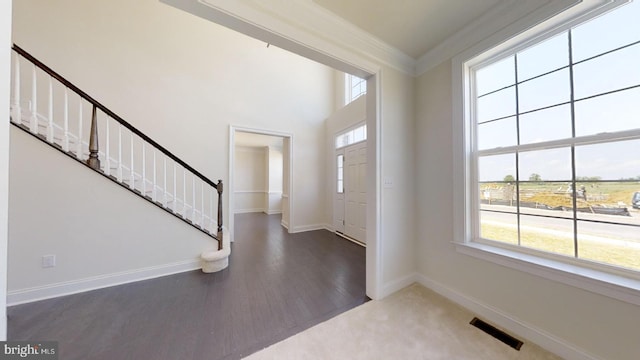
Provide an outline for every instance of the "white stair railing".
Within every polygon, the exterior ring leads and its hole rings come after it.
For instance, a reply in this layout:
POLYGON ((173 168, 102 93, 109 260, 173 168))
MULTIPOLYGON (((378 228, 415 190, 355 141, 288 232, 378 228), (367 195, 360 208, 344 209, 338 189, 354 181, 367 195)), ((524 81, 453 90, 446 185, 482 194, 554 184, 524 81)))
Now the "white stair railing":
POLYGON ((196 227, 218 239, 218 248, 222 249, 222 216, 221 199, 223 187, 221 180, 215 183, 208 179, 114 113, 20 48, 14 45, 13 50, 12 76, 11 121, 21 128, 78 160, 139 195, 172 213, 196 227), (37 111, 43 103, 47 114, 42 114, 37 111), (88 142, 82 132, 89 128, 88 142), (217 192, 218 207, 214 206, 214 199, 217 192), (84 123, 85 119, 92 119, 88 127, 84 123), (178 177, 178 166, 182 169, 182 176, 178 177), (99 144, 104 144, 104 149, 99 148, 99 144), (112 135, 117 127, 116 137, 112 135), (71 127, 69 122, 78 124, 71 127), (182 193, 180 198, 178 188, 182 193))

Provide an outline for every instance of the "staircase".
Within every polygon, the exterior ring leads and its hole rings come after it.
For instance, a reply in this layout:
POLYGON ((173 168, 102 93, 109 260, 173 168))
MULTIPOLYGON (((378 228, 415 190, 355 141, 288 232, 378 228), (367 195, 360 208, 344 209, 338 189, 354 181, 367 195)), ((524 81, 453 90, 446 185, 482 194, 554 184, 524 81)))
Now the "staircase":
POLYGON ((74 85, 19 47, 14 44, 12 70, 11 123, 19 128, 114 182, 184 221, 217 241, 219 250, 223 250, 222 215, 222 181, 213 182, 74 85))

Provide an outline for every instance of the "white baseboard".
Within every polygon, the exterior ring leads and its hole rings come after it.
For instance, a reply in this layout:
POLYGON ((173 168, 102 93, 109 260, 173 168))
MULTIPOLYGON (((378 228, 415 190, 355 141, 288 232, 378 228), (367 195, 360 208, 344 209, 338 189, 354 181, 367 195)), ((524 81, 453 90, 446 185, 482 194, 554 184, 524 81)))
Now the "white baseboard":
POLYGON ((266 215, 282 214, 282 211, 280 210, 264 210, 264 213, 268 214, 266 215))
POLYGON ((532 342, 553 353, 565 359, 573 359, 602 360, 573 345, 566 342, 543 330, 522 321, 491 306, 469 297, 432 280, 421 274, 415 274, 415 281, 478 315, 487 321, 496 325, 532 342))
POLYGON ((335 232, 335 227, 333 225, 329 224, 324 224, 324 229, 329 231, 331 232, 335 232))
POLYGON ((388 283, 383 284, 381 293, 380 294, 380 299, 384 298, 418 281, 417 280, 417 273, 413 273, 406 276, 388 283))
POLYGON ((22 304, 52 298, 84 292, 138 281, 160 277, 188 271, 196 270, 201 268, 201 264, 199 260, 189 260, 158 266, 150 267, 128 271, 104 275, 65 282, 30 288, 9 291, 7 297, 7 306, 22 304))
POLYGON ((281 227, 282 225, 285 229, 289 230, 289 226, 288 222, 286 222, 283 220, 281 220, 281 227))
POLYGON ((320 230, 326 229, 324 224, 313 224, 311 225, 305 225, 297 226, 292 229, 290 229, 290 233, 295 233, 311 231, 320 230))
POLYGON ((253 209, 236 209, 234 210, 234 214, 253 213, 258 213, 265 212, 267 211, 263 208, 255 208, 253 209))

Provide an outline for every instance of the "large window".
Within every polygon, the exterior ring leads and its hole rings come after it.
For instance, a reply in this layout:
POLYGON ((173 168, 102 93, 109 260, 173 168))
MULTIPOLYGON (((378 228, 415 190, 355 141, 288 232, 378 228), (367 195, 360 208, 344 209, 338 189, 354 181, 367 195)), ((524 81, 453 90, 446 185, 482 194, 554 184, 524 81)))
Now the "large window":
POLYGON ((581 22, 566 23, 564 27, 541 30, 538 36, 492 53, 486 53, 465 63, 466 120, 468 157, 466 157, 469 180, 465 180, 468 203, 465 211, 468 230, 467 242, 497 247, 614 273, 640 277, 640 201, 634 208, 634 200, 640 191, 640 20, 640 1, 634 1, 598 15, 583 16, 581 22))
POLYGON ((349 74, 345 74, 345 105, 355 100, 366 93, 366 86, 367 88, 366 80, 349 74))

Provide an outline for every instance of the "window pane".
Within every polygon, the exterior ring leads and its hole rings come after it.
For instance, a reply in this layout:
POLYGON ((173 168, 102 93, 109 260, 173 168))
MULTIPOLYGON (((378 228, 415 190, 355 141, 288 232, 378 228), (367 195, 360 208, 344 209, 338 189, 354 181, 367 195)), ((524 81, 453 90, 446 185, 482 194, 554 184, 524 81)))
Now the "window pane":
POLYGON ((484 156, 478 158, 479 181, 483 182, 496 181, 506 181, 507 177, 514 178, 516 174, 515 159, 515 154, 506 154, 502 155, 484 156))
POLYGON ((516 108, 515 87, 512 87, 478 98, 477 103, 477 118, 479 123, 503 117, 515 115, 516 113, 516 108))
POLYGON ((573 212, 568 210, 573 209, 573 194, 571 182, 522 182, 519 186, 519 201, 521 213, 568 218, 573 218, 573 212))
POLYGON ((550 181, 548 180, 557 181, 569 181, 572 179, 571 160, 571 153, 570 148, 561 148, 557 149, 541 150, 522 152, 519 156, 519 180, 522 181, 550 181))
POLYGON ((580 179, 605 180, 636 179, 640 174, 640 158, 639 154, 640 144, 640 140, 630 140, 617 142, 591 145, 577 146, 575 151, 576 171, 576 176, 580 179))
POLYGON ((517 216, 513 214, 497 213, 496 212, 480 211, 480 237, 486 239, 517 245, 518 243, 517 216))
POLYGON ((568 219, 560 218, 555 218, 521 215, 520 218, 520 245, 527 247, 548 252, 570 256, 574 256, 574 236, 573 221, 568 219))
POLYGON ((568 33, 565 32, 520 53, 517 56, 518 80, 522 81, 569 65, 568 33))
POLYGON ((584 100, 575 103, 575 109, 576 119, 575 123, 576 129, 576 136, 582 136, 602 133, 628 130, 640 128, 640 117, 638 114, 638 104, 640 97, 640 88, 633 89, 614 93, 584 100))
POLYGON ((575 98, 580 99, 585 97, 599 94, 632 86, 640 85, 640 56, 640 44, 639 44, 578 64, 574 68, 574 84, 575 98))
POLYGON ((354 142, 357 142, 365 140, 365 131, 363 126, 359 127, 354 130, 354 142))
POLYGON ((514 55, 485 67, 476 72, 476 85, 477 95, 480 96, 492 91, 494 91, 515 84, 515 74, 514 55))
POLYGON ((591 57, 640 40, 640 6, 640 1, 634 1, 626 5, 577 27, 572 30, 573 57, 574 61, 580 61, 591 57))
POLYGON ((343 172, 344 171, 342 167, 340 167, 339 169, 338 167, 338 172, 337 177, 338 175, 338 180, 343 180, 344 177, 343 172))
POLYGON ((500 182, 496 182, 494 183, 483 183, 479 184, 480 208, 484 210, 504 211, 516 213, 517 209, 515 206, 517 201, 516 194, 516 189, 515 182, 508 183, 500 182))
POLYGON ((337 193, 344 193, 344 191, 343 180, 338 180, 337 183, 337 193))
POLYGON ((517 137, 516 118, 514 117, 504 119, 481 124, 478 127, 478 149, 484 149, 510 146, 517 145, 517 137))
POLYGON ((640 270, 640 228, 635 226, 607 224, 579 221, 578 224, 578 256, 585 259, 636 270, 640 270))
POLYGON ((524 112, 537 109, 548 106, 555 105, 566 102, 570 100, 570 88, 569 69, 564 69, 526 82, 519 85, 518 93, 519 107, 519 112, 524 112))
MULTIPOLYGON (((636 192, 640 191, 640 175, 637 181, 615 182, 605 182, 584 180, 577 182, 577 197, 584 205, 579 207, 578 218, 581 219, 625 223, 640 224, 640 213, 633 209, 634 197, 636 192)), ((638 236, 640 236, 640 227, 638 230, 638 236)))
POLYGON ((525 114, 519 117, 520 144, 527 144, 569 138, 572 136, 571 125, 571 109, 569 104, 567 104, 525 114))

